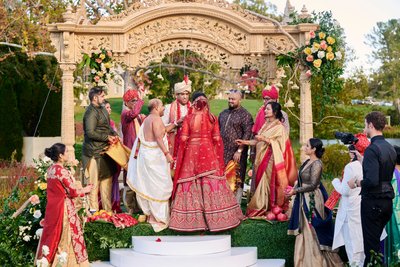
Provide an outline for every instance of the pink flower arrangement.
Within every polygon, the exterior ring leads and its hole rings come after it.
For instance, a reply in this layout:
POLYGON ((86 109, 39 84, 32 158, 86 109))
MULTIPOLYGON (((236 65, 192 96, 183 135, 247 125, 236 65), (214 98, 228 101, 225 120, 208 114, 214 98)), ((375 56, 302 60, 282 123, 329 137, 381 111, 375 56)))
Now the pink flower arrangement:
MULTIPOLYGON (((340 51, 334 51, 338 48, 334 45, 336 41, 332 36, 328 36, 326 33, 321 31, 317 32, 311 31, 310 34, 310 40, 306 42, 306 45, 299 49, 301 57, 303 61, 309 68, 315 72, 317 72, 329 61, 341 60, 342 59, 340 51)), ((306 73, 307 77, 311 77, 312 73, 311 71, 306 73)))
POLYGON ((32 195, 29 199, 29 200, 32 205, 36 205, 40 203, 40 199, 39 199, 38 195, 32 195))

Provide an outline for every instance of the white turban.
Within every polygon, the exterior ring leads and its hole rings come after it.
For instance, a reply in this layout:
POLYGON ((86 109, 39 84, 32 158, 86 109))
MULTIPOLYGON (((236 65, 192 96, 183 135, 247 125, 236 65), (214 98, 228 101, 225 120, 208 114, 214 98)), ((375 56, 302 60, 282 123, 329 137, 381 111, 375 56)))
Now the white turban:
POLYGON ((174 85, 174 90, 175 94, 183 93, 185 91, 189 91, 187 92, 191 93, 191 85, 192 83, 189 79, 187 83, 184 81, 177 83, 174 85))

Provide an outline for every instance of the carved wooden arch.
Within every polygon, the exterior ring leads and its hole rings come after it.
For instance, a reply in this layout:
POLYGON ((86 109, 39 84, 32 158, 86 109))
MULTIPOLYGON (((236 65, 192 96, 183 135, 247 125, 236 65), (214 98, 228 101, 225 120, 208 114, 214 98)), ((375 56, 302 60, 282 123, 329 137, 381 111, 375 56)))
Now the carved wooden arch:
MULTIPOLYGON (((104 17, 95 26, 86 19, 85 7, 81 6, 74 14, 71 7, 67 7, 67 11, 63 16, 66 22, 48 25, 51 38, 56 50, 55 55, 58 60, 63 71, 62 82, 63 87, 62 132, 62 140, 67 146, 70 151, 74 151, 75 135, 74 131, 73 72, 76 67, 76 63, 82 60, 82 53, 88 53, 103 48, 112 50, 116 60, 134 68, 153 61, 181 46, 204 55, 207 60, 220 62, 222 66, 238 70, 246 64, 254 65, 269 81, 280 79, 276 75, 275 54, 289 51, 294 48, 292 41, 274 24, 223 0, 144 0, 135 3, 127 10, 116 16, 104 17), (174 48, 164 47, 169 45, 178 46, 174 48)), ((318 26, 311 24, 281 26, 288 33, 300 44, 304 43, 309 37, 310 30, 315 30, 318 26)))

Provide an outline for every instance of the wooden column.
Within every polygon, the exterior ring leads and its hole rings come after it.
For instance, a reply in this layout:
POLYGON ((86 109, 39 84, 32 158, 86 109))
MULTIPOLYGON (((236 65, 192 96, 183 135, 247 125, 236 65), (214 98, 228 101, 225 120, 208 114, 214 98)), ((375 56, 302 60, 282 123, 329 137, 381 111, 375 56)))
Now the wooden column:
POLYGON ((73 82, 74 82, 73 73, 75 69, 75 64, 71 63, 60 63, 60 68, 62 69, 63 73, 61 80, 62 80, 62 109, 61 132, 61 138, 62 142, 66 145, 69 152, 69 159, 74 161, 75 157, 74 149, 73 145, 75 144, 75 132, 74 109, 74 105, 73 82))
MULTIPOLYGON (((301 70, 300 79, 300 131, 299 135, 300 141, 299 139, 301 145, 306 144, 309 139, 313 137, 313 125, 312 106, 311 87, 310 82, 310 78, 306 74, 307 69, 303 67, 301 70)), ((300 158, 302 162, 308 158, 301 150, 300 158)))

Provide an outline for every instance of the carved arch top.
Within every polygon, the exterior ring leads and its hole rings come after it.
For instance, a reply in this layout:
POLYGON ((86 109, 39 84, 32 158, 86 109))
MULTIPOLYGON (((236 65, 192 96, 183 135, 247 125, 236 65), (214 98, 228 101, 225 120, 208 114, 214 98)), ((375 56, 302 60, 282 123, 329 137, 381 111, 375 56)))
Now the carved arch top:
POLYGON ((202 39, 206 41, 215 43, 218 46, 222 46, 231 53, 247 53, 249 49, 248 46, 247 34, 234 26, 220 21, 202 16, 176 16, 174 17, 167 17, 141 25, 131 30, 126 34, 127 44, 127 51, 134 53, 145 47, 149 46, 161 41, 181 38, 202 39))
POLYGON ((198 4, 211 6, 217 9, 224 9, 233 12, 244 19, 248 21, 255 22, 261 22, 265 20, 248 12, 238 5, 230 3, 224 0, 145 0, 143 1, 138 1, 133 4, 126 10, 125 10, 119 14, 102 18, 99 22, 114 21, 120 21, 132 16, 132 14, 148 9, 165 5, 172 4, 198 4))
POLYGON ((146 66, 153 62, 160 62, 166 55, 171 54, 176 51, 185 49, 190 50, 199 54, 204 57, 207 61, 212 62, 216 62, 220 64, 223 68, 229 68, 231 63, 231 54, 227 51, 210 43, 205 42, 201 40, 187 40, 174 40, 162 41, 158 43, 143 49, 138 53, 136 54, 137 58, 137 66, 145 67, 146 66))

